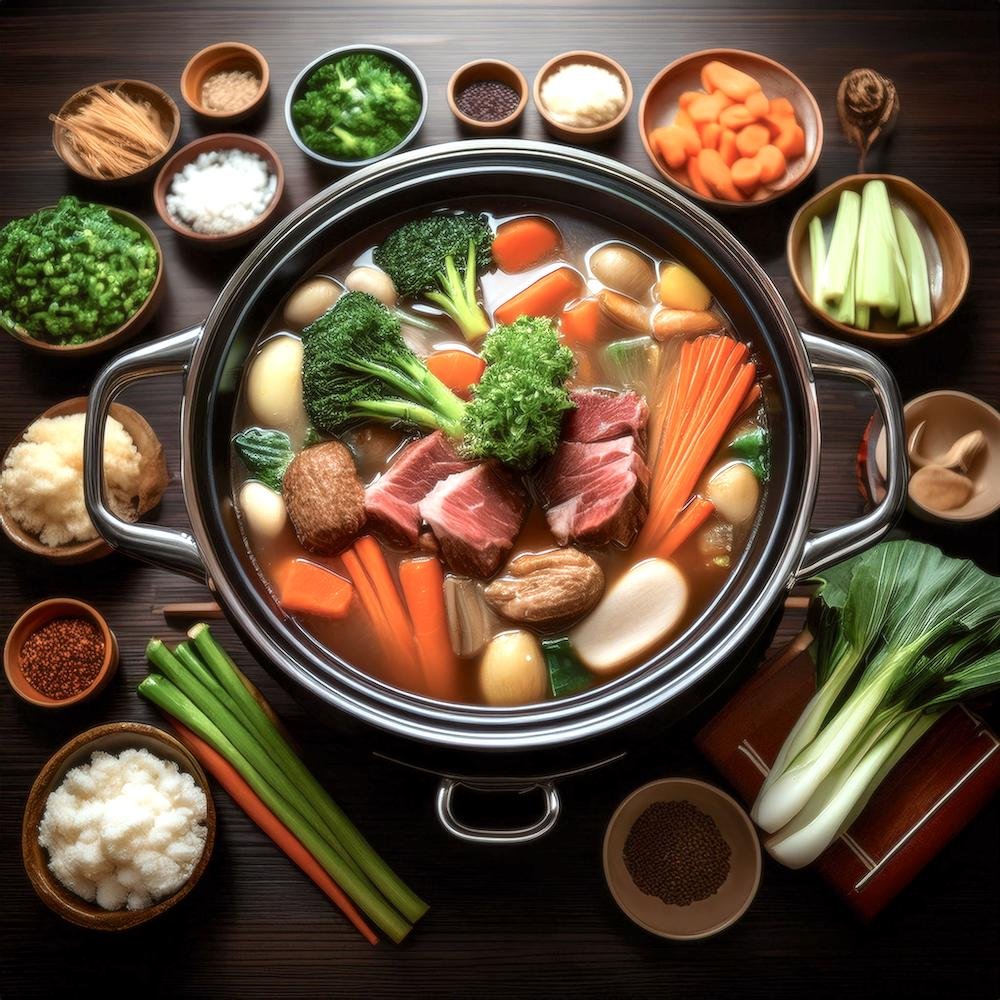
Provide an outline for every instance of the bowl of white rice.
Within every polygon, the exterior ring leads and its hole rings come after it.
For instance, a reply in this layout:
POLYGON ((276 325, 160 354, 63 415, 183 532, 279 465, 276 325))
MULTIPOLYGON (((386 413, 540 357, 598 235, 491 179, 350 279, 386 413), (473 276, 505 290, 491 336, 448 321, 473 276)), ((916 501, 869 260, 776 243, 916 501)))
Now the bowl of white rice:
POLYGON ((55 753, 41 770, 29 793, 22 826, 22 857, 28 877, 39 898, 57 914, 77 926, 110 931, 125 930, 148 921, 180 902, 196 885, 208 863, 215 840, 216 815, 208 780, 197 760, 177 739, 157 727, 135 722, 117 722, 96 727, 76 736, 55 753))
POLYGON ((153 189, 154 202, 158 213, 167 226, 188 239, 220 248, 248 242, 272 220, 283 194, 284 174, 280 161, 272 148, 255 137, 234 133, 223 133, 204 136, 188 144, 167 161, 156 178, 153 189))

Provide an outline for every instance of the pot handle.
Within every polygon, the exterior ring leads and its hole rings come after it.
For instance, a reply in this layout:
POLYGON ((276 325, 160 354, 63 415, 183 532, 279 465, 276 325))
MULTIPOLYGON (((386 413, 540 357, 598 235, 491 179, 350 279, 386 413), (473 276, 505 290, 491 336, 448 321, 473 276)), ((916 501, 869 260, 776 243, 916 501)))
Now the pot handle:
POLYGON ((895 378, 882 361, 868 351, 807 332, 801 332, 814 372, 852 379, 863 383, 874 394, 886 431, 886 496, 874 509, 854 521, 818 532, 807 539, 800 565, 795 574, 795 580, 808 579, 829 566, 859 552, 878 541, 890 530, 902 512, 905 504, 908 479, 908 472, 901 398, 895 378))
POLYGON ((517 785, 506 782, 493 784, 467 784, 455 778, 443 778, 438 788, 435 805, 438 819, 446 831, 456 838, 473 843, 499 845, 525 843, 541 838, 552 829, 558 818, 561 807, 561 801, 555 786, 551 781, 542 781, 524 785, 517 785), (454 793, 460 787, 483 792, 509 791, 526 792, 538 787, 545 796, 544 812, 535 823, 520 828, 498 829, 482 829, 468 826, 457 819, 452 807, 454 793))
POLYGON ((201 336, 202 326, 197 326, 124 353, 112 360, 96 378, 88 399, 84 436, 83 475, 85 501, 88 513, 96 529, 108 544, 128 555, 169 570, 187 575, 205 583, 206 571, 193 538, 188 532, 150 524, 127 522, 113 514, 104 501, 103 456, 106 419, 112 402, 132 382, 158 375, 187 371, 192 353, 201 336))

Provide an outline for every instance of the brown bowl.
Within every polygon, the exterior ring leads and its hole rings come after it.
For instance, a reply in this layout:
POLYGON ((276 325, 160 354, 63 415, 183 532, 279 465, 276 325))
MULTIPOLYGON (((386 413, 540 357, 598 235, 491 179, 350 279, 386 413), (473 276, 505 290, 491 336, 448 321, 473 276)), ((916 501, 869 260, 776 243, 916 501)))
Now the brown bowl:
POLYGON ((533 99, 548 131, 555 137, 571 143, 582 144, 599 143, 611 137, 628 115, 633 101, 633 88, 629 75, 617 61, 603 54, 587 50, 575 50, 558 55, 544 64, 535 76, 533 86, 533 99), (625 92, 625 102, 620 112, 612 119, 601 125, 589 127, 577 127, 562 124, 553 119, 541 100, 541 87, 550 74, 574 62, 598 66, 615 74, 620 78, 625 92))
POLYGON ((135 215, 113 206, 105 205, 110 215, 118 222, 139 232, 153 245, 157 255, 157 270, 152 287, 144 302, 134 314, 120 326, 101 337, 78 344, 64 345, 36 338, 27 333, 8 331, 13 338, 32 349, 54 356, 81 357, 99 353, 119 346, 139 333, 153 317, 161 302, 165 288, 163 277, 164 263, 162 249, 158 240, 149 226, 135 215))
POLYGON ((786 242, 786 252, 789 270, 798 293, 811 313, 828 325, 855 339, 885 346, 903 344, 934 330, 949 318, 961 302, 968 287, 970 275, 969 251, 962 232, 953 218, 935 198, 906 178, 884 174, 858 174, 839 179, 802 205, 793 219, 786 242), (824 218, 835 214, 840 195, 845 190, 859 191, 869 180, 883 180, 887 186, 891 200, 899 204, 912 221, 920 237, 928 265, 933 315, 930 324, 895 330, 891 322, 879 316, 875 318, 876 330, 861 330, 838 321, 816 306, 808 291, 812 276, 809 248, 808 227, 810 219, 817 214, 824 218))
POLYGON ((37 895, 50 909, 67 921, 82 927, 105 931, 122 931, 145 923, 174 906, 190 893, 204 872, 212 852, 216 829, 216 814, 208 780, 199 763, 177 739, 156 727, 136 722, 117 722, 96 727, 76 736, 57 751, 42 768, 28 795, 21 831, 22 860, 27 874, 37 895), (141 910, 106 910, 83 899, 64 887, 49 870, 45 851, 38 842, 38 829, 49 794, 63 779, 69 770, 87 762, 94 750, 116 754, 130 748, 144 748, 162 759, 175 762, 182 770, 190 774, 206 795, 207 805, 206 823, 207 833, 203 852, 190 877, 175 893, 141 910))
POLYGON ((508 62, 492 59, 482 59, 466 63, 454 72, 447 85, 447 97, 450 110, 467 131, 482 135, 497 134, 510 130, 519 121, 527 104, 528 90, 527 82, 521 71, 508 62), (511 114, 495 121, 483 121, 469 117, 460 110, 456 102, 457 96, 466 86, 484 80, 496 80, 513 88, 519 96, 519 102, 511 114))
POLYGON ((65 128, 57 122, 53 122, 52 141, 53 147, 60 158, 72 171, 87 179, 109 184, 133 183, 150 178, 175 144, 180 129, 180 112, 175 102, 164 90, 153 84, 144 81, 128 79, 116 79, 89 85, 73 94, 59 109, 59 117, 65 116, 76 110, 86 99, 96 85, 111 90, 118 88, 128 96, 148 101, 159 119, 161 127, 168 137, 168 143, 163 152, 137 171, 119 178, 107 178, 93 172, 72 146, 65 128))
POLYGON ((191 109, 202 117, 218 122, 234 123, 245 119, 258 110, 265 99, 269 86, 269 66, 266 59, 255 47, 239 42, 220 42, 203 48, 190 59, 184 69, 180 81, 181 96, 191 109), (210 76, 218 72, 245 70, 253 73, 260 78, 260 85, 256 95, 248 105, 236 111, 219 111, 208 108, 202 101, 201 95, 204 81, 210 76))
POLYGON ((743 915, 756 895, 761 877, 761 850, 755 829, 745 811, 729 796, 714 786, 693 779, 668 778, 654 781, 637 789, 621 803, 608 824, 603 845, 603 862, 606 881, 617 904, 633 922, 653 934, 675 940, 693 940, 711 936, 727 928, 743 915), (725 882, 714 895, 686 906, 670 905, 639 890, 625 866, 623 851, 629 831, 642 812, 653 803, 686 800, 712 818, 731 849, 730 872, 725 882))
MULTIPOLYGON (((134 519, 156 506, 167 485, 168 476, 161 443, 152 428, 141 414, 124 404, 116 403, 111 405, 110 414, 120 422, 132 438, 146 465, 143 477, 143 496, 138 498, 134 511, 119 511, 121 515, 134 519)), ((110 554, 111 548, 101 537, 55 547, 48 546, 22 528, 9 514, 0 493, 0 526, 7 538, 23 550, 63 565, 74 565, 89 562, 110 554)), ((48 408, 35 419, 62 416, 86 412, 87 397, 74 397, 48 408)), ((6 465, 6 460, 11 449, 25 437, 23 431, 5 450, 0 468, 6 465)))
POLYGON ((8 634, 3 651, 4 672, 11 687, 22 700, 40 708, 57 709, 79 704, 94 697, 105 688, 117 670, 119 662, 119 650, 116 638, 103 615, 90 605, 78 600, 67 598, 53 598, 35 604, 22 614, 8 634), (23 675, 21 651, 25 641, 36 631, 53 619, 66 617, 89 619, 101 634, 104 644, 104 660, 96 678, 86 689, 68 698, 52 698, 36 690, 23 675))
POLYGON ((284 188, 284 172, 281 162, 273 149, 263 141, 254 137, 237 133, 217 133, 199 138, 180 149, 162 168, 154 183, 153 196, 157 212, 167 226, 180 235, 195 242, 225 248, 239 245, 250 240, 266 226, 280 203, 284 188), (177 173, 204 152, 234 149, 256 154, 266 161, 276 180, 276 188, 271 201, 262 214, 247 227, 220 235, 199 233, 173 218, 166 207, 166 197, 174 177, 177 173))
POLYGON ((800 79, 785 66, 762 55, 737 49, 717 48, 702 50, 679 58, 659 72, 648 85, 640 101, 638 121, 642 143, 652 163, 661 175, 688 197, 714 207, 739 209, 766 204, 796 188, 815 169, 823 144, 823 125, 821 112, 814 96, 800 79), (776 182, 758 189, 750 199, 740 202, 704 197, 685 183, 682 172, 669 168, 651 146, 648 136, 654 129, 670 124, 678 109, 682 92, 702 89, 700 75, 702 67, 711 60, 720 60, 756 78, 769 99, 784 97, 790 101, 805 135, 805 154, 789 162, 785 175, 776 182))

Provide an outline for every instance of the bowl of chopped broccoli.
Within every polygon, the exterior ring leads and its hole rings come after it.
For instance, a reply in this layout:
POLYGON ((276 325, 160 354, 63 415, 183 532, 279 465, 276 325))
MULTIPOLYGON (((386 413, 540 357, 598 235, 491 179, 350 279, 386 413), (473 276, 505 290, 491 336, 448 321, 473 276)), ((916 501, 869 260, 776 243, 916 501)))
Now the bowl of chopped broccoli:
POLYGON ((154 233, 140 218, 118 208, 91 203, 66 194, 53 206, 46 206, 28 216, 12 220, 0 230, 0 328, 31 348, 50 353, 82 355, 106 350, 138 332, 151 319, 162 295, 163 254, 154 233))
POLYGON ((405 147, 418 133, 426 114, 427 90, 423 75, 412 61, 397 51, 377 45, 350 45, 331 50, 308 64, 298 75, 289 89, 285 104, 286 123, 293 140, 311 158, 326 165, 348 169, 377 161, 405 147))

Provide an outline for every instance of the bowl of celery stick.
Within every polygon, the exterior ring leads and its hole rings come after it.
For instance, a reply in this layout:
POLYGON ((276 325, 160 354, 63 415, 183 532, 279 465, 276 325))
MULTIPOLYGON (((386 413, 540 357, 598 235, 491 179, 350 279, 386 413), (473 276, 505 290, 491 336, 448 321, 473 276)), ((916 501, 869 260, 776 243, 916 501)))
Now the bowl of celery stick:
POLYGON ((904 343, 936 329, 950 317, 964 297, 969 281, 969 252, 964 236, 952 216, 929 194, 905 178, 883 174, 857 174, 840 179, 807 201, 798 211, 789 230, 786 249, 790 272, 798 292, 812 314, 852 338, 884 345, 904 343))

